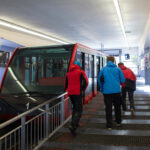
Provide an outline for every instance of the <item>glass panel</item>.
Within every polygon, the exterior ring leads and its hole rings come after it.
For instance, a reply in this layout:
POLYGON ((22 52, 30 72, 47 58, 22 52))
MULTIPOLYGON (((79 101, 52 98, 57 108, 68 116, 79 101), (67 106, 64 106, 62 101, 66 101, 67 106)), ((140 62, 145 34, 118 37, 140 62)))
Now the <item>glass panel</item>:
POLYGON ((82 54, 81 50, 77 49, 75 60, 76 61, 80 61, 82 67, 82 54))
MULTIPOLYGON (((30 63, 30 59, 31 58, 27 57, 25 59, 25 85, 29 85, 30 81, 30 65, 31 67, 30 63)), ((15 68, 19 69, 19 65, 18 67, 15 68)))
POLYGON ((0 67, 6 67, 7 64, 9 60, 10 54, 9 52, 1 51, 0 52, 0 67))
POLYGON ((96 57, 96 72, 97 72, 96 76, 97 78, 100 71, 100 57, 96 57))
POLYGON ((12 62, 8 68, 3 84, 2 91, 1 93, 10 94, 16 93, 31 92, 37 91, 39 92, 51 94, 59 94, 63 92, 64 92, 64 82, 66 73, 67 73, 70 60, 72 52, 74 46, 70 44, 70 48, 69 46, 65 48, 66 47, 52 47, 44 48, 46 47, 40 48, 23 48, 18 50, 14 56, 12 62))
POLYGON ((104 66, 103 63, 103 57, 100 57, 100 69, 104 66))
POLYGON ((93 55, 89 55, 89 76, 90 78, 94 77, 94 56, 93 55))
POLYGON ((85 54, 85 72, 88 78, 89 76, 89 62, 88 64, 89 60, 89 55, 87 54, 85 54))

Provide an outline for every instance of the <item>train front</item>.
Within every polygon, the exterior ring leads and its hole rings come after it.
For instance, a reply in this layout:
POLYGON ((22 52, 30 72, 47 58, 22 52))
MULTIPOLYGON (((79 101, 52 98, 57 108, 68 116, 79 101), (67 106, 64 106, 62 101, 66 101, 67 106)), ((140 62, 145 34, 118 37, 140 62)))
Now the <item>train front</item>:
POLYGON ((68 70, 70 60, 72 52, 74 45, 61 46, 38 47, 30 48, 20 48, 16 50, 14 54, 9 63, 6 71, 1 85, 0 98, 0 120, 7 120, 17 115, 42 103, 51 98, 64 92, 64 86, 65 76, 68 70))

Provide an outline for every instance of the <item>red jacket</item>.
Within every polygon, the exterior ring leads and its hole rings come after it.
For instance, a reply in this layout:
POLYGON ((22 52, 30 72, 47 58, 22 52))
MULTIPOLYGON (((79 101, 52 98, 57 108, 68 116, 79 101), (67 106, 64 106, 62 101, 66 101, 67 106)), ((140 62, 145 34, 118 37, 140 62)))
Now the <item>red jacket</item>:
MULTIPOLYGON (((134 81, 136 81, 136 77, 134 73, 128 68, 123 65, 118 66, 120 67, 124 75, 125 79, 130 79, 134 81)), ((124 83, 120 85, 122 85, 122 87, 124 87, 124 83)))
POLYGON ((78 65, 73 65, 70 69, 68 73, 66 74, 65 87, 66 91, 68 91, 68 94, 71 95, 80 95, 83 90, 85 90, 88 84, 88 79, 84 71, 82 70, 81 69, 78 65))

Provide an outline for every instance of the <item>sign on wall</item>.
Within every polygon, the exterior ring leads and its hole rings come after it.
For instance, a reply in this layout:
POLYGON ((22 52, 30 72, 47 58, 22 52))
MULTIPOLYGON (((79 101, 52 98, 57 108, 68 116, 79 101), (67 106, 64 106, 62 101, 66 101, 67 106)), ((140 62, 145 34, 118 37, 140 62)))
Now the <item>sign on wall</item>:
POLYGON ((150 69, 150 52, 148 53, 146 53, 144 57, 145 63, 145 70, 150 69))

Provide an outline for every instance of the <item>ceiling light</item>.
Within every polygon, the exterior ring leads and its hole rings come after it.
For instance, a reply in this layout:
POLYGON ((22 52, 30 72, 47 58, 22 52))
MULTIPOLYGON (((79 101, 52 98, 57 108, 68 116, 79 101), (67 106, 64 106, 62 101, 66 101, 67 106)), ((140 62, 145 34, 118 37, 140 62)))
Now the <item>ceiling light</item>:
POLYGON ((0 19, 0 25, 10 28, 23 32, 34 35, 40 37, 53 41, 64 44, 69 44, 69 43, 59 39, 46 35, 39 32, 28 29, 18 25, 11 23, 8 22, 0 19))
POLYGON ((127 38, 125 32, 124 26, 121 13, 119 5, 118 0, 113 0, 117 13, 120 23, 121 27, 124 37, 124 38, 127 43, 127 38))

